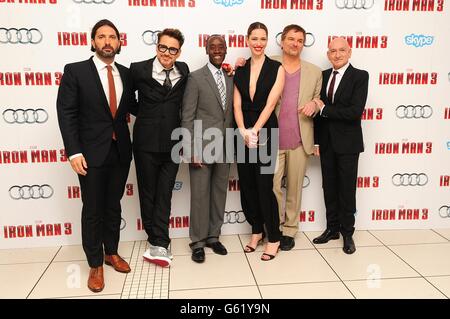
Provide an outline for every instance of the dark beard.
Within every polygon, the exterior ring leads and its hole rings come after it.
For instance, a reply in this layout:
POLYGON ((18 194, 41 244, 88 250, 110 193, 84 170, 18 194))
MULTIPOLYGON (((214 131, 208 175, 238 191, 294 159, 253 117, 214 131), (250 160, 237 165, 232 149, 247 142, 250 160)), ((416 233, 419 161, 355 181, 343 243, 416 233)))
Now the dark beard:
POLYGON ((97 48, 96 47, 96 52, 100 57, 107 58, 111 58, 115 56, 117 52, 118 51, 113 49, 112 52, 108 53, 101 50, 103 49, 97 48))

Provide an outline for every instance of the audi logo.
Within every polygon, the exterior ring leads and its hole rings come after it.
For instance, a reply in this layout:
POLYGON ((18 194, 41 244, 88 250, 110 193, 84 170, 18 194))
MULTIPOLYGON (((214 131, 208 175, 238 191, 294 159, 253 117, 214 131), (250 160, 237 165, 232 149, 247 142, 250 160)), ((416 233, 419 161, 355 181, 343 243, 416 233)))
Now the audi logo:
POLYGON ((392 176, 392 183, 396 186, 423 186, 427 184, 428 182, 428 177, 426 174, 422 173, 416 173, 408 174, 406 173, 402 174, 398 173, 392 176))
POLYGON ((18 185, 12 186, 9 190, 9 194, 12 199, 16 200, 25 199, 23 200, 34 199, 47 199, 53 196, 54 191, 51 186, 47 184, 41 185, 24 185, 20 186, 18 185))
POLYGON ((364 9, 366 10, 372 8, 374 5, 374 0, 335 0, 336 7, 339 9, 364 9))
POLYGON ((309 186, 310 184, 310 180, 308 176, 304 176, 302 188, 305 188, 309 186))
POLYGON ((5 44, 7 43, 12 44, 37 44, 41 42, 43 38, 41 31, 35 28, 28 29, 26 28, 11 28, 7 29, 2 27, 0 30, 0 43, 5 44))
POLYGON ((439 208, 439 213, 440 217, 445 218, 449 218, 450 216, 450 206, 449 206, 444 205, 439 208))
POLYGON ((73 0, 73 2, 80 4, 82 3, 87 4, 93 4, 91 3, 98 4, 110 4, 114 2, 116 0, 73 0))
POLYGON ((158 31, 147 30, 143 32, 142 36, 143 42, 147 45, 156 45, 158 40, 157 34, 162 31, 156 30, 158 31))
POLYGON ((4 121, 9 124, 43 124, 48 120, 49 116, 46 110, 41 108, 35 109, 28 108, 30 109, 12 109, 8 108, 2 113, 4 121))
POLYGON ((121 218, 120 231, 121 229, 121 231, 125 229, 127 224, 124 218, 121 218))
POLYGON ((173 190, 178 191, 182 189, 183 182, 179 181, 175 181, 174 185, 173 190))
MULTIPOLYGON (((303 181, 302 189, 303 188, 305 188, 309 186, 310 184, 310 179, 309 177, 305 175, 303 181)), ((282 180, 281 185, 282 188, 286 188, 286 176, 283 176, 282 180)))
POLYGON ((242 210, 239 211, 226 211, 224 215, 224 224, 241 224, 247 221, 244 215, 242 210))
MULTIPOLYGON (((305 48, 306 47, 310 47, 314 45, 315 41, 315 37, 312 33, 308 32, 307 31, 306 36, 304 43, 305 48)), ((282 32, 279 32, 276 36, 276 41, 279 46, 281 46, 281 38, 282 32)))
POLYGON ((426 119, 431 117, 433 113, 433 110, 431 106, 427 105, 414 105, 416 106, 410 105, 401 105, 396 108, 396 116, 401 119, 415 119, 424 118, 426 119))

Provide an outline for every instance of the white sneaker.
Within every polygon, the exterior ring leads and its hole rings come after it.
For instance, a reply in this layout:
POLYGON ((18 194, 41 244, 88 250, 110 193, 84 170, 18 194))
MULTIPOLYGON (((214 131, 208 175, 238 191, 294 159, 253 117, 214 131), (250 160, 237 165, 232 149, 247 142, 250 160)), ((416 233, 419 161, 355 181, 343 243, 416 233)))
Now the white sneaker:
MULTIPOLYGON (((172 261, 174 257, 172 253, 171 252, 170 248, 165 249, 167 250, 167 257, 169 257, 172 261)), ((149 247, 153 247, 153 248, 157 247, 156 248, 160 246, 154 246, 150 244, 149 243, 149 247)), ((162 246, 161 248, 163 248, 162 246)))
POLYGON ((172 261, 174 257, 173 258, 173 254, 172 254, 170 249, 168 247, 167 252, 168 256, 172 261))
POLYGON ((155 246, 150 245, 150 248, 146 250, 147 251, 143 254, 143 258, 147 261, 158 265, 162 267, 168 267, 172 261, 168 254, 168 250, 163 247, 155 246))

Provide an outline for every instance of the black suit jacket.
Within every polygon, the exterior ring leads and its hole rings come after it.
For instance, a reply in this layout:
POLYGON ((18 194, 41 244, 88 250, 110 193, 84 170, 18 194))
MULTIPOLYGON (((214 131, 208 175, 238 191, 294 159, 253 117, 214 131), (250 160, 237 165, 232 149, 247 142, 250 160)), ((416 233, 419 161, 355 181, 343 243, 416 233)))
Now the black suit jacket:
POLYGON ((129 69, 115 62, 123 84, 123 91, 115 118, 113 119, 97 69, 91 57, 87 60, 66 65, 59 89, 57 100, 57 109, 59 125, 66 151, 68 157, 77 153, 83 153, 89 167, 100 167, 104 162, 111 147, 113 129, 115 133, 121 162, 130 162, 132 157, 130 135, 126 117, 130 109, 136 108, 135 96, 132 90, 129 69))
POLYGON ((322 114, 318 114, 314 119, 314 134, 315 144, 320 145, 320 149, 325 149, 331 146, 336 153, 347 154, 359 153, 364 151, 363 138, 361 124, 361 118, 367 100, 369 75, 366 71, 357 69, 350 64, 343 76, 334 96, 334 102, 329 101, 327 97, 327 85, 333 69, 323 70, 323 79, 321 93, 321 99, 326 105, 323 109, 322 114))
POLYGON ((187 64, 183 62, 175 62, 176 67, 182 76, 169 92, 156 80, 152 78, 153 63, 155 58, 131 64, 130 69, 133 81, 134 90, 138 90, 138 107, 136 120, 133 131, 133 149, 150 152, 170 152, 172 148, 179 140, 173 141, 171 139, 172 131, 181 126, 181 109, 184 92, 189 71, 187 64))

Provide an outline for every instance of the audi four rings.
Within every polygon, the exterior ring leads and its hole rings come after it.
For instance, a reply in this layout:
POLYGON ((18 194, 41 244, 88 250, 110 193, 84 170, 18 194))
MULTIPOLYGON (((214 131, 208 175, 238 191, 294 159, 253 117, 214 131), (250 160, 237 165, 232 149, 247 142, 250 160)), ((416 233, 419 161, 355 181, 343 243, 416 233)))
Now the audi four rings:
POLYGON ((374 5, 375 0, 335 0, 336 7, 339 9, 364 9, 366 10, 372 8, 374 5))
POLYGON ((449 206, 444 205, 439 208, 439 215, 443 218, 449 218, 450 216, 450 206, 449 206))
POLYGON ((126 222, 124 218, 121 218, 120 230, 122 231, 123 230, 126 228, 126 222))
POLYGON ((41 185, 21 185, 23 186, 16 185, 12 186, 9 190, 9 194, 12 199, 16 200, 25 199, 23 200, 32 199, 48 199, 53 195, 54 191, 51 186, 47 184, 41 185))
POLYGON ((41 108, 35 109, 28 108, 30 109, 13 109, 7 108, 2 114, 4 121, 9 124, 33 124, 35 123, 40 124, 44 123, 48 120, 49 116, 46 110, 41 108))
MULTIPOLYGON (((315 42, 315 37, 312 33, 308 32, 307 31, 306 36, 304 43, 304 47, 311 47, 315 42)), ((282 32, 279 32, 276 36, 276 41, 279 46, 281 46, 281 38, 282 32)))
POLYGON ((110 4, 114 2, 116 0, 73 0, 73 2, 77 3, 92 4, 90 3, 99 4, 110 4))
POLYGON ((428 177, 426 174, 422 173, 416 173, 408 174, 406 173, 402 174, 398 173, 392 176, 392 183, 396 186, 423 186, 427 184, 428 182, 428 177))
POLYGON ((309 186, 310 185, 310 181, 309 177, 305 175, 303 182, 303 184, 302 188, 305 188, 309 186))
POLYGON ((6 28, 0 27, 0 43, 7 44, 5 43, 14 44, 37 44, 41 42, 43 38, 41 31, 35 28, 28 29, 26 28, 6 28))
POLYGON ((414 105, 416 106, 410 105, 401 105, 396 108, 396 116, 401 119, 411 119, 416 118, 414 119, 424 118, 426 119, 431 117, 433 113, 433 108, 429 105, 414 105))
POLYGON ((157 43, 157 34, 162 31, 157 30, 155 31, 149 30, 147 30, 143 32, 142 36, 143 42, 147 45, 156 45, 157 43))
POLYGON ((224 224, 241 224, 247 221, 244 215, 242 210, 240 211, 226 211, 224 215, 224 224))

